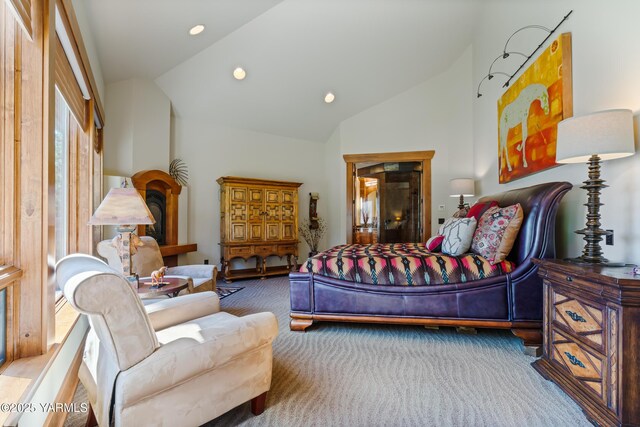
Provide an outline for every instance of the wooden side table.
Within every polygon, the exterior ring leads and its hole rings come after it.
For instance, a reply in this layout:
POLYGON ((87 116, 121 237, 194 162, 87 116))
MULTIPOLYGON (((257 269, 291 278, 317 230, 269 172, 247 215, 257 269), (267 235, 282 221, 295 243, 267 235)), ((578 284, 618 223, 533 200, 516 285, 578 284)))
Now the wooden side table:
POLYGON ((150 284, 151 280, 150 278, 141 278, 139 286, 137 291, 139 296, 142 298, 148 298, 162 296, 176 297, 181 291, 189 287, 187 279, 178 277, 164 277, 163 282, 168 284, 158 287, 150 284))
POLYGON ((638 359, 640 348, 640 276, 634 276, 631 268, 613 268, 577 265, 560 260, 533 260, 540 267, 539 272, 544 284, 544 336, 543 357, 531 364, 543 377, 554 382, 580 405, 589 419, 601 426, 640 426, 640 363, 638 359))

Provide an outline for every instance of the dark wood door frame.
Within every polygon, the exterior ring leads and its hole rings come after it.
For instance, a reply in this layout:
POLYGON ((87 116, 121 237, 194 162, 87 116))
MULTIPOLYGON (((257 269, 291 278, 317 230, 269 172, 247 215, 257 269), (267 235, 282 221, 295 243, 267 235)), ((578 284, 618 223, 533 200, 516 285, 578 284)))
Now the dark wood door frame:
POLYGON ((363 162, 421 162, 423 171, 421 181, 422 203, 422 226, 421 241, 426 242, 431 233, 431 160, 435 154, 434 150, 427 151, 402 152, 380 153, 356 154, 347 154, 343 156, 346 163, 347 179, 346 177, 347 227, 347 244, 353 243, 353 230, 356 225, 355 221, 354 174, 356 164, 363 162))

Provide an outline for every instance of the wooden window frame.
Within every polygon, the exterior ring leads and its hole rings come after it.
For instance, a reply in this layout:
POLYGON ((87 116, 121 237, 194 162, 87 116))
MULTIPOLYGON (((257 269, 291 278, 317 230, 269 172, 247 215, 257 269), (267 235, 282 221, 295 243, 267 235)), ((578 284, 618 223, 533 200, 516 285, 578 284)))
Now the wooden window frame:
MULTIPOLYGON (((52 183, 55 178, 53 164, 55 93, 55 55, 56 49, 55 0, 30 0, 32 31, 30 35, 23 30, 6 2, 0 1, 0 151, 4 164, 0 171, 0 265, 14 265, 20 276, 3 285, 8 291, 8 333, 7 352, 14 361, 7 357, 4 369, 21 358, 46 354, 55 342, 55 287, 51 251, 55 252, 54 190, 52 183)), ((94 104, 97 93, 94 82, 89 85, 91 99, 86 101, 88 126, 77 128, 77 166, 71 179, 82 184, 74 187, 75 198, 70 201, 79 230, 74 236, 74 246, 69 250, 93 253, 94 235, 87 223, 97 197, 92 192, 102 190, 93 183, 101 181, 102 168, 101 139, 94 123, 102 106, 94 104)), ((71 24, 73 44, 81 53, 84 49, 75 17, 71 14, 65 18, 71 24)), ((92 76, 88 62, 77 59, 91 82, 92 76)), ((72 11, 69 2, 61 1, 66 12, 72 11)), ((102 115, 99 123, 105 123, 102 115)))
POLYGON ((346 179, 347 225, 347 244, 353 244, 353 236, 356 225, 356 219, 354 213, 355 209, 354 186, 355 168, 357 163, 368 162, 418 162, 422 164, 421 188, 423 205, 421 241, 426 242, 431 234, 431 160, 435 154, 434 150, 427 151, 401 152, 356 154, 347 154, 343 156, 346 166, 347 175, 346 179))

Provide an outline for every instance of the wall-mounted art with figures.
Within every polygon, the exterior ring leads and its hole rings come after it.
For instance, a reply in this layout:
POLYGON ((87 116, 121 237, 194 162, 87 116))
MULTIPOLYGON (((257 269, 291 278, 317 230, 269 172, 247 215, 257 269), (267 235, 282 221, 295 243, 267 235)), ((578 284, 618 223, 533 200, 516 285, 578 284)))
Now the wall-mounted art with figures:
POLYGON ((572 92, 571 33, 564 33, 552 42, 540 55, 536 60, 509 88, 498 101, 498 166, 500 183, 506 183, 541 171, 556 166, 555 156, 556 152, 557 126, 560 121, 573 115, 572 92))

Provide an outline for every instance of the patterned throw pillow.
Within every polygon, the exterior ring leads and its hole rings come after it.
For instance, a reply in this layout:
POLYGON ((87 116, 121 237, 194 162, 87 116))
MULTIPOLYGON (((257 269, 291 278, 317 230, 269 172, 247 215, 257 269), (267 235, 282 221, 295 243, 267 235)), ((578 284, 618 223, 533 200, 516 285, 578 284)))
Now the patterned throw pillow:
POLYGON ((484 257, 493 265, 505 260, 513 246, 523 221, 523 211, 520 204, 515 204, 504 208, 496 207, 489 208, 482 216, 473 237, 473 241, 471 247, 472 251, 484 257))
POLYGON ((479 221, 483 214, 490 208, 499 206, 496 201, 491 201, 489 202, 478 202, 473 205, 469 210, 466 215, 467 219, 473 217, 478 221, 479 221))
POLYGON ((456 256, 461 255, 469 251, 477 222, 474 218, 450 218, 441 226, 442 232, 441 234, 444 236, 441 252, 446 254, 456 256))
POLYGON ((427 250, 431 252, 439 252, 441 248, 442 242, 444 240, 444 236, 442 235, 437 235, 432 237, 427 241, 426 246, 427 250))

